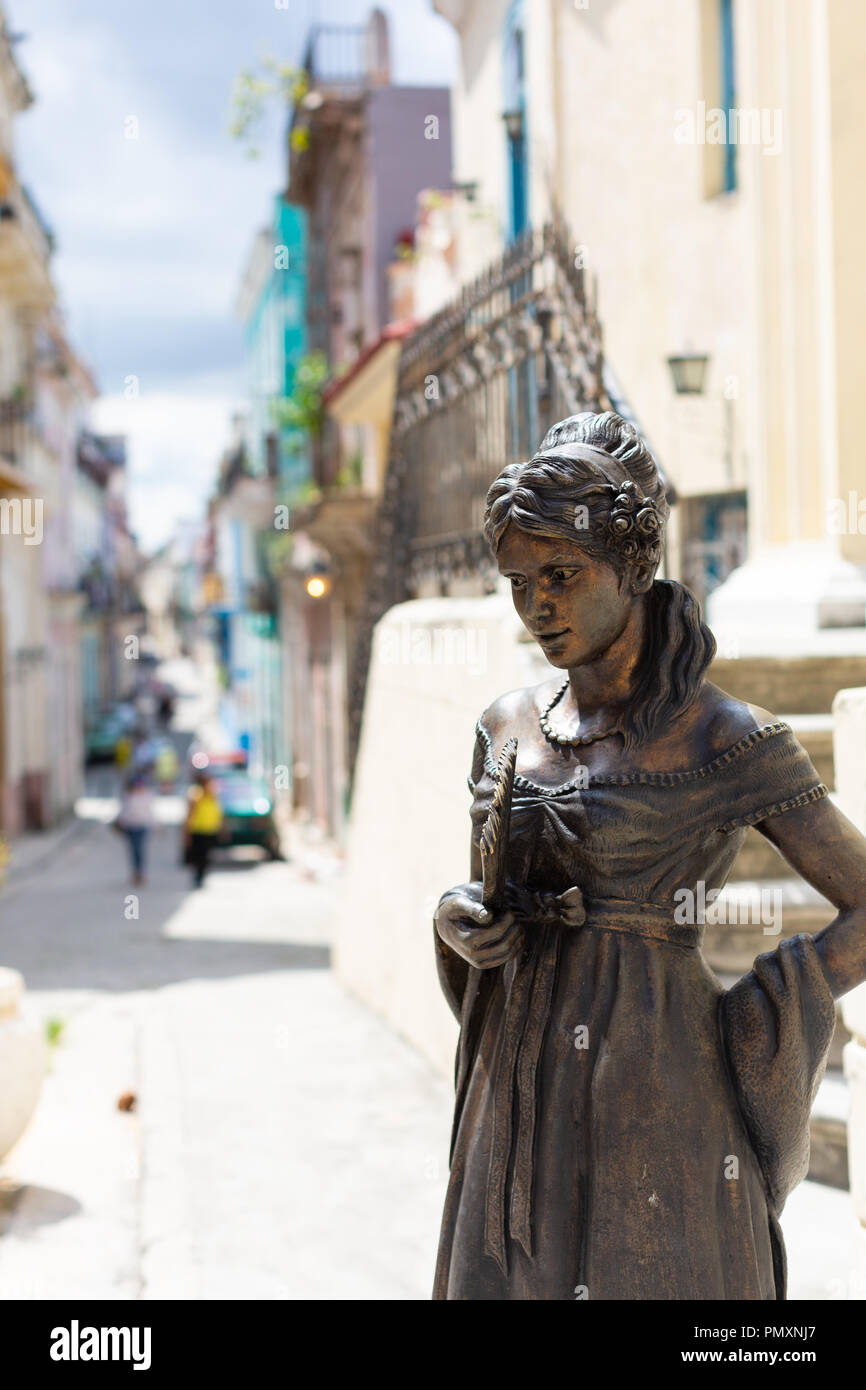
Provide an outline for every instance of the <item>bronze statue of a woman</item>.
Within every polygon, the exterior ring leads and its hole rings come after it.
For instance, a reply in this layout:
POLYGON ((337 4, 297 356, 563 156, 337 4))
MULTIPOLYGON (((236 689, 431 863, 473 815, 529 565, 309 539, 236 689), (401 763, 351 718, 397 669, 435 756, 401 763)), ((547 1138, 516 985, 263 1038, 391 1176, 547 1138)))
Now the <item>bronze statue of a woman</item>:
POLYGON ((736 701, 704 678, 715 644, 692 595, 676 582, 655 580, 668 508, 655 460, 633 427, 610 413, 577 415, 552 428, 533 460, 506 468, 489 489, 484 529, 522 621, 562 677, 499 697, 478 721, 472 774, 472 881, 446 892, 436 912, 437 961, 443 990, 461 1025, 451 1165, 434 1292, 435 1299, 784 1299, 785 1257, 778 1219, 784 1200, 808 1169, 808 1120, 834 1028, 834 1000, 866 977, 866 841, 836 808, 792 730, 765 711, 736 701), (725 992, 701 955, 701 920, 677 908, 721 888, 751 824, 838 910, 822 932, 785 939, 725 992), (507 884, 499 906, 483 906, 481 839, 497 786, 497 761, 510 738, 518 740, 506 850, 507 884))

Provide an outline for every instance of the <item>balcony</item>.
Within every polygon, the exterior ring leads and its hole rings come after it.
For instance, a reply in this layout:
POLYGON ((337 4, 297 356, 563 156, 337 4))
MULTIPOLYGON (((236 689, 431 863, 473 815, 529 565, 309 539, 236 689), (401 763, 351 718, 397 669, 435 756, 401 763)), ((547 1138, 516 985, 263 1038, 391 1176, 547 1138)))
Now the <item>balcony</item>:
POLYGON ((304 56, 303 66, 311 86, 318 90, 331 87, 358 87, 364 85, 366 74, 366 30, 364 26, 340 26, 322 25, 314 28, 310 34, 304 56))
POLYGON ((325 95, 328 89, 351 89, 362 90, 370 86, 387 85, 390 81, 390 63, 387 21, 381 11, 374 10, 365 26, 318 25, 311 30, 304 55, 303 66, 307 75, 309 88, 325 95))
POLYGON ((311 30, 302 62, 305 90, 292 109, 289 133, 289 169, 292 200, 304 203, 311 160, 309 154, 318 133, 325 130, 329 141, 334 139, 338 127, 350 121, 358 131, 361 106, 365 94, 372 88, 390 84, 390 50, 387 20, 381 10, 375 9, 364 26, 318 25, 311 30))
POLYGON ((44 309, 51 305, 55 297, 49 265, 53 244, 53 237, 27 190, 19 182, 10 164, 0 155, 0 295, 18 306, 44 309))
POLYGON ((25 491, 32 487, 32 482, 24 471, 32 455, 34 437, 30 409, 26 402, 11 399, 0 401, 0 495, 25 491))

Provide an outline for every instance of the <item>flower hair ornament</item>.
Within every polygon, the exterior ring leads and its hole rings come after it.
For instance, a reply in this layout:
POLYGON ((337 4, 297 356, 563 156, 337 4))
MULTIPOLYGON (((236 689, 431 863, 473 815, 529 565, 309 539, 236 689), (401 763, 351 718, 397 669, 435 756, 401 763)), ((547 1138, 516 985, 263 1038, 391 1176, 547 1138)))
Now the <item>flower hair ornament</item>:
POLYGON ((656 563, 660 555, 662 534, 664 522, 653 499, 643 496, 635 482, 629 479, 620 484, 609 484, 614 497, 607 525, 607 532, 611 549, 623 560, 641 563, 656 563))

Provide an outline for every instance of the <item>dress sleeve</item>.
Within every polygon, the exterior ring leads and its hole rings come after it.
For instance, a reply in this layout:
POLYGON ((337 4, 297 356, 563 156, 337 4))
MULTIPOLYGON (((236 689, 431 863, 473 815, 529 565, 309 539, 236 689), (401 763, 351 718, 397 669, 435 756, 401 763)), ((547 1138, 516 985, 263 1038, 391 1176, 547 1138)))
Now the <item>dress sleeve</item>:
POLYGON ((775 951, 758 956, 751 970, 722 996, 720 1023, 730 1070, 745 1125, 763 1172, 776 1213, 780 1212, 788 1193, 807 1175, 810 1151, 809 1122, 811 1108, 825 1067, 836 1020, 834 1003, 812 937, 802 934, 783 940, 775 951))
POLYGON ((718 777, 714 779, 719 795, 716 804, 720 830, 728 834, 739 828, 757 824, 768 818, 821 799, 829 794, 809 757, 787 725, 778 723, 757 730, 748 735, 719 759, 718 777))

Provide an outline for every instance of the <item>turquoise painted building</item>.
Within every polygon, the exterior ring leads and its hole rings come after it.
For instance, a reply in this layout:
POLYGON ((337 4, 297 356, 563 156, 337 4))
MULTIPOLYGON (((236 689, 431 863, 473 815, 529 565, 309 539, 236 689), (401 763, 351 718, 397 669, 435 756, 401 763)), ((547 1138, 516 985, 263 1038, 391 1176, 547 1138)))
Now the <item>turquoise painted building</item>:
POLYGON ((310 476, 309 444, 303 432, 280 423, 275 413, 278 403, 292 395, 297 365, 307 352, 306 319, 306 213, 275 194, 270 225, 257 234, 238 299, 238 312, 243 322, 248 386, 249 416, 245 432, 248 459, 252 472, 274 476, 279 500, 290 503, 310 476))

